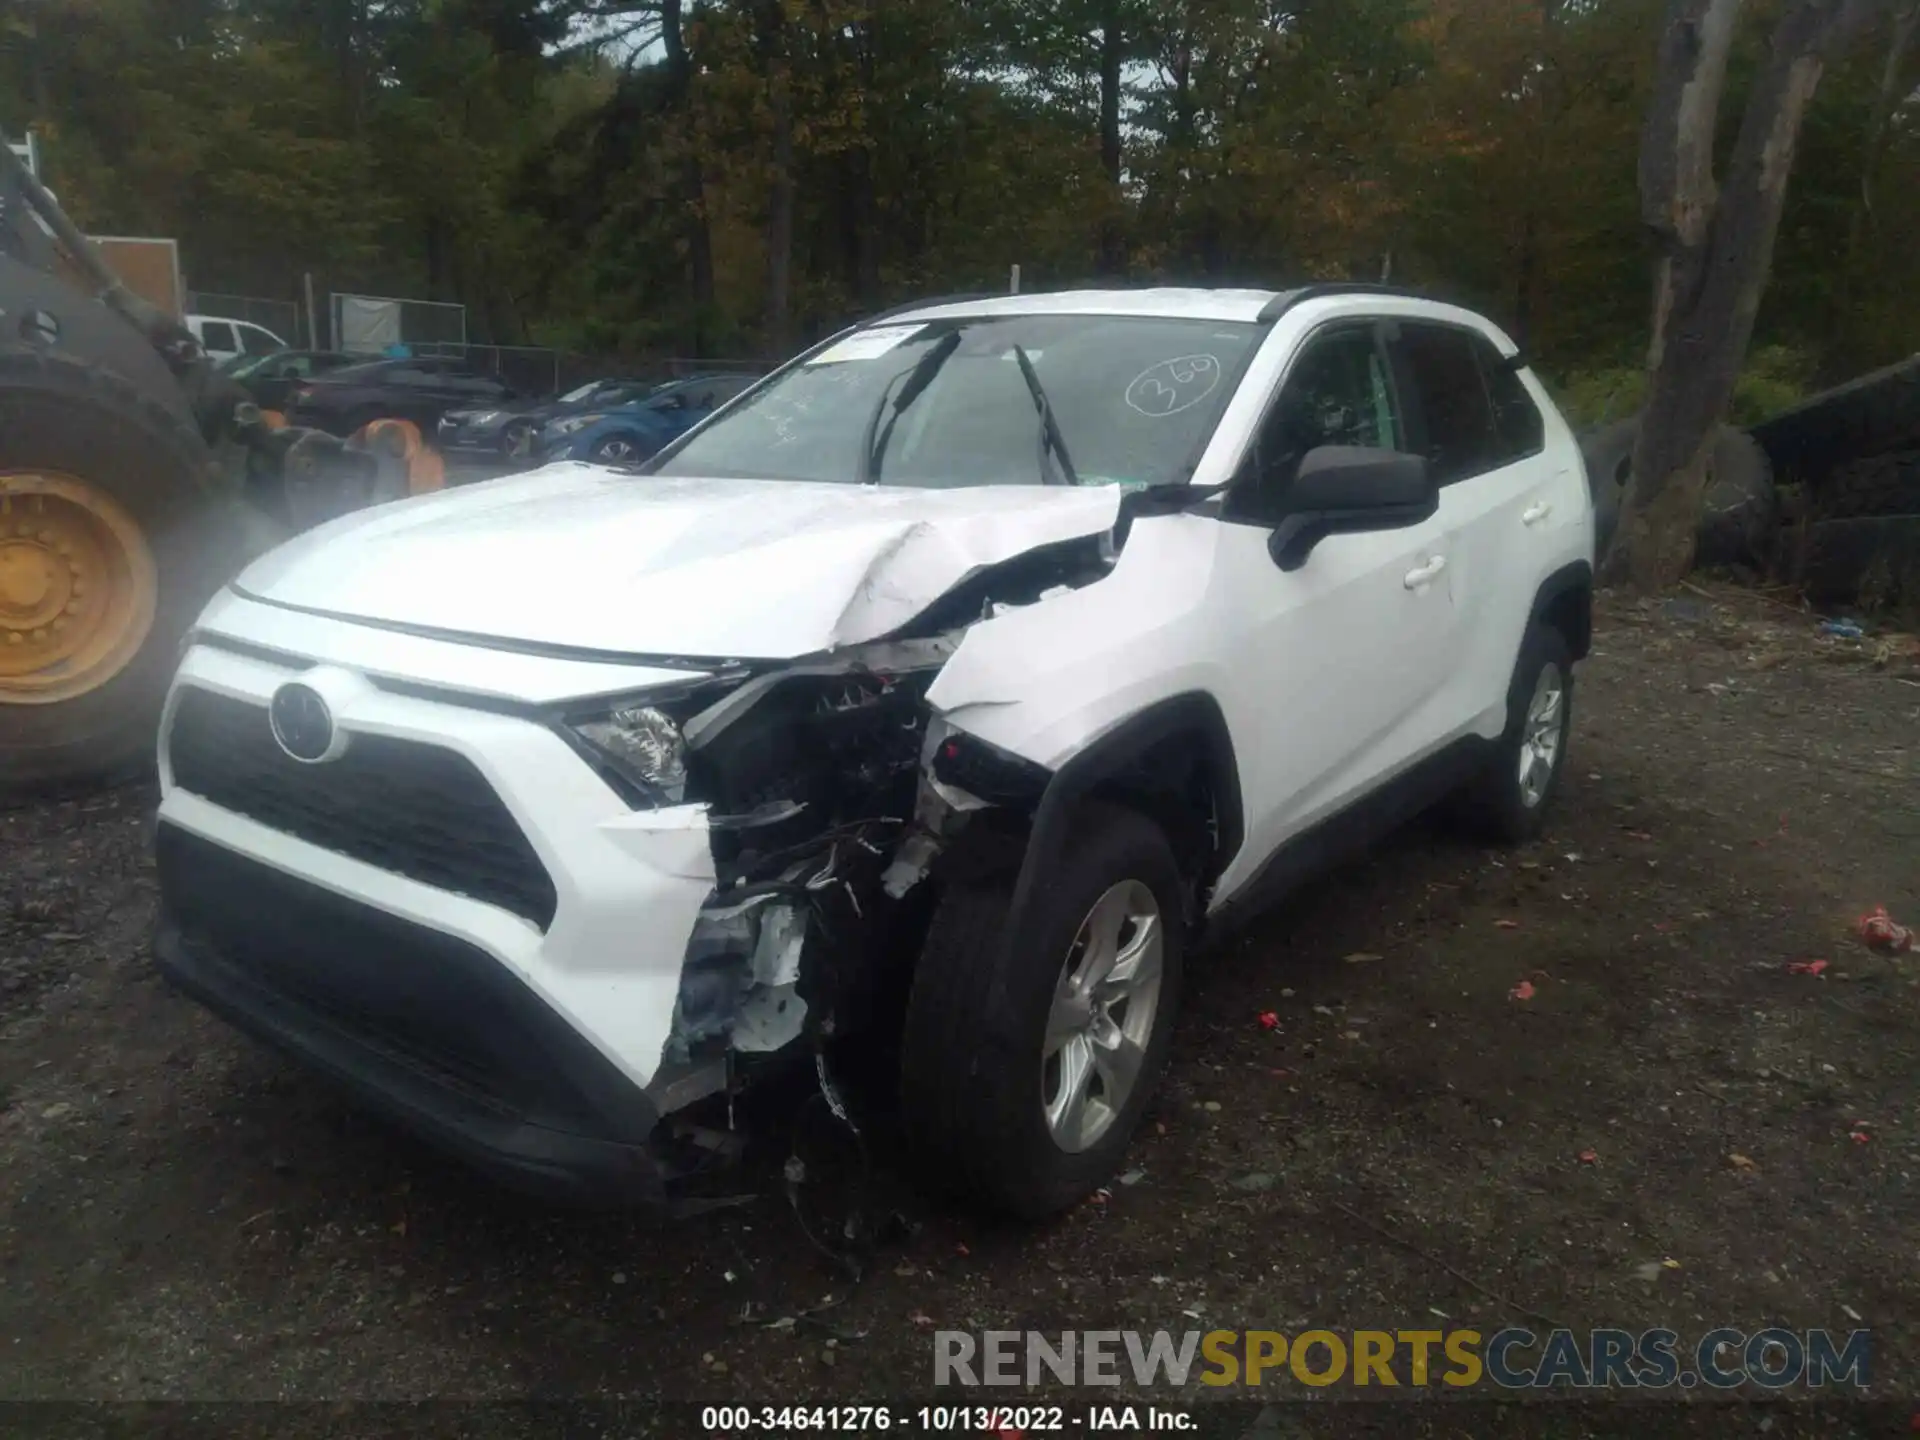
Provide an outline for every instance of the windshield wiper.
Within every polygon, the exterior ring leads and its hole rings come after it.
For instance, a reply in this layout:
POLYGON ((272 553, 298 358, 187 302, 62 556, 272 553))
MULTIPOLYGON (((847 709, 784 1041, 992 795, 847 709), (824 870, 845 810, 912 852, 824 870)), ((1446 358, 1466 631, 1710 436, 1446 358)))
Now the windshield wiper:
POLYGON ((1051 483, 1047 458, 1049 448, 1058 462, 1063 484, 1078 485, 1079 480, 1061 431, 1032 362, 1024 348, 1016 343, 1012 350, 1036 407, 1041 423, 1040 448, 1040 466, 1044 482, 1051 483))
POLYGON ((860 482, 877 485, 886 447, 899 416, 931 383, 939 369, 958 348, 961 340, 961 329, 956 327, 931 346, 905 374, 897 398, 892 398, 892 415, 885 416, 895 383, 902 378, 897 375, 886 384, 864 428, 860 450, 861 461, 860 482))

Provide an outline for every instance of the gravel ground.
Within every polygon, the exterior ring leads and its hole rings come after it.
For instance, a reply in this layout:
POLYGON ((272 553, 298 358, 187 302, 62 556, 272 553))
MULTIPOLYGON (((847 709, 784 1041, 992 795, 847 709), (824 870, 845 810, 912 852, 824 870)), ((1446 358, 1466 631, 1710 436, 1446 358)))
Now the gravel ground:
MULTIPOLYGON (((1853 919, 1876 904, 1920 920, 1915 754, 1920 668, 1894 645, 1823 639, 1812 618, 1740 591, 1607 608, 1578 699, 1574 757, 1549 837, 1518 852, 1487 854, 1424 821, 1295 899, 1197 969, 1169 1080, 1112 1195, 1040 1228, 1001 1228, 904 1199, 909 1221, 870 1255, 857 1285, 807 1242, 781 1197, 685 1222, 553 1211, 490 1189, 168 991, 143 952, 153 910, 149 791, 134 789, 0 815, 0 1400, 728 1399, 780 1403, 926 1393, 938 1328, 1387 1328, 1553 1322, 1574 1326, 1873 1328, 1875 1395, 1914 1393, 1920 1228, 1908 1179, 1920 1160, 1919 958, 1874 955, 1849 938, 1853 919)), ((289 1433, 288 1412, 257 1411, 262 1433, 289 1433)), ((1428 1433, 1402 1418, 1380 1434, 1428 1433)))

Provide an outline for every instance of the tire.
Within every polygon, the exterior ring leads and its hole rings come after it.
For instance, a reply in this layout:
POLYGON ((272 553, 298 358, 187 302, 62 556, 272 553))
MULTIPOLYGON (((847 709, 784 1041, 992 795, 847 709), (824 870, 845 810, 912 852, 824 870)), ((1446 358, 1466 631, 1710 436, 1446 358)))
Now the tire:
POLYGON ((1520 844, 1538 835, 1551 808, 1566 763, 1574 687, 1571 653, 1567 640, 1557 629, 1535 620, 1525 634, 1508 694, 1508 723, 1486 767, 1461 794, 1459 811, 1468 828, 1490 843, 1520 844), (1550 733, 1553 740, 1551 764, 1543 782, 1533 787, 1522 782, 1521 757, 1536 729, 1534 711, 1548 669, 1555 674, 1560 697, 1550 733))
MULTIPOLYGON (((91 688, 62 699, 57 690, 39 689, 54 667, 0 679, 0 789, 9 794, 39 793, 125 779, 152 764, 156 722, 176 661, 179 641, 209 597, 234 573, 250 551, 242 502, 223 493, 212 458, 199 436, 181 417, 105 370, 57 352, 0 349, 0 473, 71 478, 70 492, 102 495, 101 508, 131 525, 152 564, 142 585, 116 571, 106 589, 141 595, 140 611, 152 615, 141 640, 138 623, 102 628, 121 633, 129 654, 104 653, 91 688)), ((17 541, 11 563, 31 568, 41 600, 61 583, 52 550, 16 520, 8 529, 17 541)), ((58 497, 34 496, 16 480, 16 516, 65 505, 64 520, 87 519, 58 497)), ((0 635, 0 644, 32 643, 33 632, 17 628, 22 640, 0 635)), ((17 627, 32 624, 25 608, 15 610, 17 627)), ((74 591, 84 626, 87 604, 74 591)), ((11 598, 18 607, 29 603, 18 589, 11 598)))
POLYGON ((648 458, 653 451, 637 437, 625 434, 616 434, 604 438, 595 444, 591 457, 596 462, 610 464, 635 464, 648 458))
POLYGON ((1920 514, 1920 451, 1911 450, 1870 456, 1838 466, 1816 490, 1814 504, 1819 520, 1835 520, 1920 514))
POLYGON ((1778 503, 1771 464, 1764 449, 1746 432, 1727 425, 1719 428, 1713 455, 1713 477, 1705 493, 1696 539, 1696 565, 1743 565, 1763 570, 1771 563, 1774 547, 1774 533, 1778 519, 1778 503))
MULTIPOLYGON (((925 1178, 936 1188, 981 1208, 1031 1220, 1065 1209, 1113 1175, 1164 1068, 1181 992, 1183 945, 1180 875, 1168 842, 1157 827, 1131 810, 1089 804, 1074 828, 1055 873, 1042 877, 1031 922, 1019 936, 1005 936, 1010 884, 953 886, 940 898, 916 966, 902 1034, 901 1109, 911 1149, 925 1178), (1160 981, 1152 1006, 1113 1006, 1111 1018, 1138 1025, 1138 1071, 1118 1106, 1085 1106, 1091 1129, 1075 1146, 1056 1138, 1045 1111, 1046 1091, 1057 1087, 1064 1049, 1051 1063, 1045 1057, 1046 1035, 1084 923, 1097 902, 1117 894, 1128 907, 1155 906, 1159 915, 1160 981)), ((1087 1094, 1106 1086, 1108 1070, 1096 1067, 1087 1094)))

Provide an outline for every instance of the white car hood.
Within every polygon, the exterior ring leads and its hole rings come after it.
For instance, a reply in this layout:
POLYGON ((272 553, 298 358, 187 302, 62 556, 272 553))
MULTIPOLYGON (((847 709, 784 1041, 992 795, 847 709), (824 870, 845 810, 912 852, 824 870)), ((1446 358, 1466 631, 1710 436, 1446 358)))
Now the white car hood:
POLYGON ((505 480, 451 490, 351 514, 292 540, 250 565, 234 584, 243 595, 342 618, 626 655, 787 659, 884 637, 975 572, 1043 545, 1103 533, 1118 519, 1118 487, 995 486, 940 490, 788 482, 634 476, 569 462, 505 480))

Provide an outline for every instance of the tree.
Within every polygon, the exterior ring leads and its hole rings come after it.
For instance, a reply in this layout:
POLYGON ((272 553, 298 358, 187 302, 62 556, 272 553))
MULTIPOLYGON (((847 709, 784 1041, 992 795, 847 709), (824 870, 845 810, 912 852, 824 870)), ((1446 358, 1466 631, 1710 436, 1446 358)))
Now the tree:
POLYGON ((1722 184, 1715 182, 1715 142, 1721 98, 1743 0, 1671 0, 1661 38, 1638 168, 1644 220, 1655 241, 1657 262, 1647 396, 1613 561, 1614 573, 1642 590, 1673 584, 1691 567, 1697 522, 1710 476, 1716 429, 1726 412, 1748 350, 1769 271, 1800 128, 1830 50, 1842 32, 1863 17, 1873 0, 1786 0, 1750 89, 1722 184))

